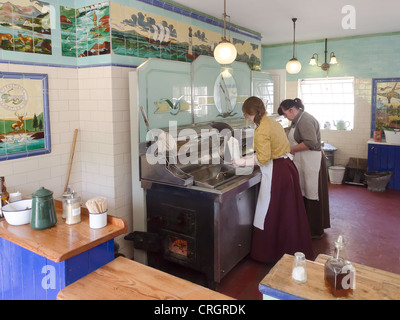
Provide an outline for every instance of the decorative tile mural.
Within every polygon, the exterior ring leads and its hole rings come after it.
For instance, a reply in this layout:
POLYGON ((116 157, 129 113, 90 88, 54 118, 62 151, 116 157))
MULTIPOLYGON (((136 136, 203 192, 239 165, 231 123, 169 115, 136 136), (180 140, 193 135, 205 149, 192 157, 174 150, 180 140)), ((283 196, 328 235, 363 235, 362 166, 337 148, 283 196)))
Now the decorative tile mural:
POLYGON ((0 1, 0 49, 18 52, 45 54, 52 54, 51 30, 50 11, 50 7, 49 3, 41 1, 19 0, 14 0, 10 1, 0 1))
POLYGON ((110 27, 109 23, 110 17, 109 10, 110 12, 109 2, 104 2, 76 9, 60 6, 60 17, 62 48, 62 56, 80 57, 93 56, 105 54, 110 54, 110 27))
MULTIPOLYGON (((33 53, 51 55, 51 59, 47 57, 35 57, 35 61, 39 60, 44 63, 69 64, 74 64, 72 59, 61 59, 64 57, 77 58, 112 54, 126 57, 149 58, 158 58, 178 61, 191 62, 201 55, 212 56, 214 48, 221 40, 223 28, 220 22, 204 19, 201 15, 196 13, 198 18, 191 17, 191 12, 169 4, 167 9, 162 9, 159 2, 149 5, 154 7, 158 14, 131 7, 138 3, 141 9, 140 1, 132 1, 129 6, 111 1, 104 1, 76 8, 72 6, 91 1, 71 1, 71 6, 60 5, 57 0, 42 1, 38 0, 0 0, 0 49, 16 52, 33 53), (176 20, 168 18, 169 10, 174 13, 174 17, 181 15, 189 19, 176 20), (208 29, 221 31, 212 31, 208 29)), ((252 70, 261 70, 261 43, 258 35, 232 27, 232 31, 228 30, 228 36, 239 52, 236 61, 247 63, 252 70)), ((15 59, 30 60, 17 55, 15 59)))
MULTIPOLYGON (((114 2, 110 2, 111 18, 111 30, 112 52, 119 55, 132 56, 147 58, 158 58, 171 60, 191 62, 200 55, 212 56, 214 47, 221 41, 221 33, 215 32, 182 22, 131 7, 122 5, 114 2)), ((238 54, 236 61, 247 62, 252 70, 259 70, 261 66, 261 46, 233 38, 232 41, 237 48, 238 54)))
POLYGON ((0 72, 0 161, 48 153, 51 151, 50 140, 49 105, 48 98, 48 76, 44 74, 0 72))
POLYGON ((378 79, 373 79, 372 113, 372 117, 371 134, 373 134, 374 129, 381 130, 385 127, 387 128, 400 129, 400 78, 382 78, 378 79))

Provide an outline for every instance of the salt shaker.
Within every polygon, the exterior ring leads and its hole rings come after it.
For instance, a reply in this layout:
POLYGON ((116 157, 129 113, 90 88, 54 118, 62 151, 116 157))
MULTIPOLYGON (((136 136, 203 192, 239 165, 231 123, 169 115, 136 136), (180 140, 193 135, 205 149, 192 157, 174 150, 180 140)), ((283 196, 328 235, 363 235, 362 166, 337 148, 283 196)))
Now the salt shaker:
POLYGON ((307 281, 307 280, 306 259, 304 253, 300 252, 296 252, 294 256, 293 266, 292 273, 292 278, 295 282, 299 283, 303 283, 307 281))

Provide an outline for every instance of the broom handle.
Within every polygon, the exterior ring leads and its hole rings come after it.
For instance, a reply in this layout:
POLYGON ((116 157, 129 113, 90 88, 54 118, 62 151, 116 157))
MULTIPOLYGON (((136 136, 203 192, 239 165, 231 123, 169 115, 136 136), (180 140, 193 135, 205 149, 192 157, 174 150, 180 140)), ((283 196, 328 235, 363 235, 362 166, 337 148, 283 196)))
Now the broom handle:
POLYGON ((78 131, 78 129, 75 129, 74 134, 73 142, 70 156, 69 165, 68 171, 67 178, 64 190, 65 193, 67 191, 67 187, 68 187, 71 170, 74 154, 76 142, 78 131))

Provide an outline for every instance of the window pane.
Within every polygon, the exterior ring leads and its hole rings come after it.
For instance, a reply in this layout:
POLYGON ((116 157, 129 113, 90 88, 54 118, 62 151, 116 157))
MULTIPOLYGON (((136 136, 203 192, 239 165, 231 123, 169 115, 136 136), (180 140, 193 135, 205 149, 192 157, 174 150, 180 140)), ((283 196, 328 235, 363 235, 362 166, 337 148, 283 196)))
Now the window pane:
POLYGON ((353 129, 354 115, 354 78, 320 78, 318 79, 303 79, 299 81, 299 87, 300 97, 303 101, 307 112, 311 113, 319 122, 322 129, 327 122, 331 123, 331 129, 335 130, 334 122, 341 120, 349 122, 348 130, 353 129))

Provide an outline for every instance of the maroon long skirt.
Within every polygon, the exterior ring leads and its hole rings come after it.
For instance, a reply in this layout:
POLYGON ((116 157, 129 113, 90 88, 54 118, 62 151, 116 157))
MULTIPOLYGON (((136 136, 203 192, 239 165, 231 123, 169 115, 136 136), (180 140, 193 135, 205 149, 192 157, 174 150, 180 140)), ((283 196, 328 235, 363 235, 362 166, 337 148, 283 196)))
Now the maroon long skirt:
POLYGON ((303 252, 308 260, 314 260, 311 237, 309 226, 299 182, 298 172, 293 162, 288 158, 274 159, 271 185, 271 198, 264 224, 264 231, 253 226, 253 234, 251 254, 252 258, 261 262, 268 263, 273 263, 279 260, 285 253, 293 255, 296 252, 303 252))

